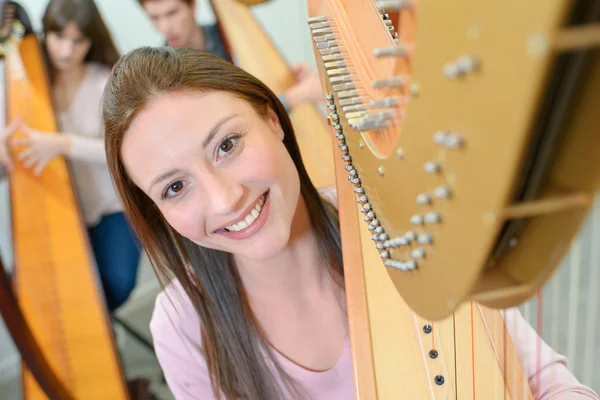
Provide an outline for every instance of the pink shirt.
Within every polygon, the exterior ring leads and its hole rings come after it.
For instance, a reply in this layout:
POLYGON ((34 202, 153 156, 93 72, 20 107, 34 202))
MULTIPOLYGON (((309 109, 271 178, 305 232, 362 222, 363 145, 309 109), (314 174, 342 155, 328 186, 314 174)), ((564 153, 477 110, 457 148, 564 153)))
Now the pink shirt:
MULTIPOLYGON (((158 295, 150 325, 157 357, 162 368, 167 382, 174 396, 179 400, 211 400, 215 398, 212 392, 207 365, 203 356, 201 342, 200 319, 179 281, 175 279, 158 295)), ((597 394, 589 388, 580 384, 567 367, 566 358, 558 354, 542 341, 542 351, 541 362, 538 362, 538 335, 525 320, 517 309, 509 309, 504 312, 506 328, 513 342, 519 358, 528 373, 529 383, 536 399, 543 400, 571 400, 598 399, 597 394)), ((347 341, 344 351, 334 367, 324 372, 314 372, 301 367, 275 351, 273 352, 281 366, 293 379, 307 389, 313 400, 355 400, 351 352, 347 341)), ((336 204, 335 190, 327 190, 323 195, 336 204)))
MULTIPOLYGON (((178 280, 173 280, 157 298, 150 326, 157 356, 168 384, 175 398, 179 400, 211 400, 215 398, 212 392, 207 366, 202 353, 200 327, 200 320, 190 300, 178 280)), ((537 400, 573 400, 598 399, 597 394, 589 388, 580 384, 566 366, 566 359, 542 342, 542 356, 538 371, 537 350, 537 334, 516 309, 510 309, 505 312, 505 322, 509 333, 514 343, 516 352, 528 372, 529 383, 537 400), (539 393, 535 393, 538 386, 539 379, 539 393)), ((274 351, 277 360, 290 376, 309 390, 315 400, 355 400, 351 354, 348 342, 344 351, 334 367, 324 372, 314 372, 301 367, 274 351)))

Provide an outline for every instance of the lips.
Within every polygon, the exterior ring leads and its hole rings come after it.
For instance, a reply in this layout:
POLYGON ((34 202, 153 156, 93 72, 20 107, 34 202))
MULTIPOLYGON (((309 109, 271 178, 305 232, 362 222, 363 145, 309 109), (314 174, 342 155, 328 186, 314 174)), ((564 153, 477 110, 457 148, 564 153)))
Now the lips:
POLYGON ((248 207, 244 211, 240 216, 223 227, 214 232, 230 239, 238 240, 247 238, 257 233, 263 226, 268 216, 270 207, 269 195, 269 191, 267 191, 248 207))

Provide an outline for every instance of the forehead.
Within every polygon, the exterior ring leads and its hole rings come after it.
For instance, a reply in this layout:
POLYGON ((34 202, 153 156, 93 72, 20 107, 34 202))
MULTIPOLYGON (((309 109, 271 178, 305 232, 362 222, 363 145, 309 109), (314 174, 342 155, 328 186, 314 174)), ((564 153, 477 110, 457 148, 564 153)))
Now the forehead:
POLYGON ((191 149, 197 148, 208 135, 215 124, 224 118, 235 114, 236 118, 231 119, 230 125, 242 121, 247 121, 259 117, 249 103, 227 92, 203 92, 195 91, 182 93, 169 93, 161 95, 149 103, 147 107, 135 117, 125 135, 121 151, 124 164, 134 181, 140 184, 141 177, 140 172, 154 170, 156 166, 151 164, 174 163, 191 149))
POLYGON ((165 93, 159 95, 148 103, 146 107, 135 117, 126 133, 125 137, 141 133, 145 135, 155 132, 166 132, 171 138, 174 132, 185 131, 191 129, 199 135, 207 134, 210 128, 223 117, 233 114, 244 115, 253 114, 253 109, 249 103, 230 93, 221 91, 209 91, 192 90, 188 91, 165 93))
POLYGON ((148 0, 143 3, 144 9, 152 16, 159 16, 166 13, 183 8, 189 8, 191 11, 191 4, 189 4, 183 0, 148 0))
POLYGON ((79 27, 75 21, 69 21, 60 31, 61 34, 65 36, 73 37, 77 37, 84 36, 79 27))

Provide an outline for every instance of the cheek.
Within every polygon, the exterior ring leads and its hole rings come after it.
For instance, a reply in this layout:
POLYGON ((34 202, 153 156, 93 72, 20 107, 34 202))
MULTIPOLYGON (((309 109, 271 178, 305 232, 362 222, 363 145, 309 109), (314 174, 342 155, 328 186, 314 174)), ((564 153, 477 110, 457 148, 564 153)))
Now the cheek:
POLYGON ((171 227, 183 236, 192 239, 203 236, 203 227, 204 225, 201 213, 201 208, 197 204, 196 206, 190 201, 179 201, 179 203, 159 208, 161 211, 164 217, 171 227))
POLYGON ((46 47, 50 56, 53 57, 54 57, 57 51, 57 45, 56 41, 52 36, 48 36, 47 40, 46 41, 46 47))
POLYGON ((86 56, 88 53, 91 47, 90 45, 78 45, 77 48, 76 57, 77 61, 83 61, 86 56))

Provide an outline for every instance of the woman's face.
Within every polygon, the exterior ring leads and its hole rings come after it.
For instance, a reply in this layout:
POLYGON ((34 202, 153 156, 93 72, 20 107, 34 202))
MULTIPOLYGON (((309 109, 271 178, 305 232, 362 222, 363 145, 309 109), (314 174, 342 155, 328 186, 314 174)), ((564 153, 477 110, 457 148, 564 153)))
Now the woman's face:
POLYGON ((52 64, 57 70, 66 71, 79 67, 83 62, 91 46, 91 42, 88 38, 84 36, 75 22, 71 21, 59 32, 48 32, 46 39, 46 45, 52 64))
POLYGON ((201 246, 224 251, 253 260, 264 260, 276 255, 288 242, 300 191, 298 172, 282 141, 284 134, 275 113, 270 110, 266 118, 259 115, 249 103, 227 92, 189 92, 163 94, 151 102, 149 106, 136 117, 125 135, 121 151, 124 165, 133 182, 152 199, 172 227, 182 235, 201 246))

